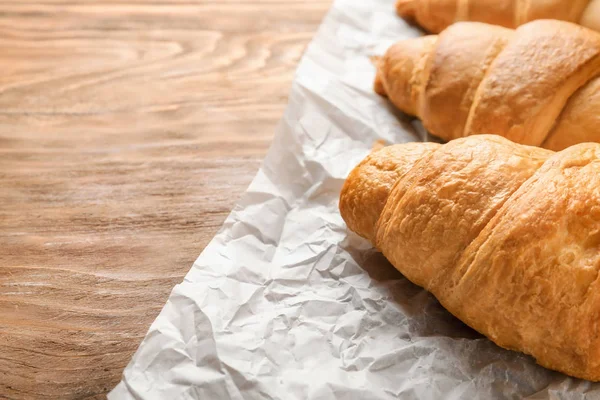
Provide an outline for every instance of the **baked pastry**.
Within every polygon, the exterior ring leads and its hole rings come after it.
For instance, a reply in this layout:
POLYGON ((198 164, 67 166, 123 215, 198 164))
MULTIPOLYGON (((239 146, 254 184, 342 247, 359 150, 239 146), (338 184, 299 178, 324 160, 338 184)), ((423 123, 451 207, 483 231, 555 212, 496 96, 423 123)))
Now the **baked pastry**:
POLYGON ((445 140, 476 134, 498 134, 518 143, 560 150, 577 143, 586 142, 600 142, 600 34, 572 23, 552 20, 536 20, 513 30, 494 25, 472 22, 455 23, 440 34, 401 41, 393 45, 377 63, 376 92, 386 97, 402 111, 419 118, 431 133, 445 140))
POLYGON ((464 21, 474 21, 498 25, 510 28, 515 28, 528 22, 539 19, 551 19, 562 20, 577 23, 592 29, 600 31, 600 0, 397 0, 396 7, 398 14, 405 19, 413 20, 431 33, 438 33, 455 22, 464 21))
POLYGON ((431 292, 447 310, 501 347, 530 354, 543 366, 572 376, 597 381, 600 377, 600 144, 590 143, 576 145, 557 153, 537 147, 520 145, 496 135, 477 135, 455 140, 443 145, 431 143, 398 144, 374 151, 352 170, 343 187, 340 198, 340 212, 349 229, 368 239, 408 279, 431 292))

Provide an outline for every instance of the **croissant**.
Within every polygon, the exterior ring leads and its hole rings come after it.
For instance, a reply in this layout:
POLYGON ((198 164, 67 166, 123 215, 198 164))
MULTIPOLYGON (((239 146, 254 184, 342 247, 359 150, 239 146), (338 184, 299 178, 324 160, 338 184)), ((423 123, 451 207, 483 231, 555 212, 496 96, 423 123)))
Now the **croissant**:
POLYGON ((455 22, 462 21, 472 21, 481 22, 503 26, 509 28, 515 28, 528 22, 539 19, 552 19, 570 21, 600 31, 600 0, 397 0, 396 9, 399 15, 406 19, 415 21, 429 32, 436 33, 440 32, 455 22))
POLYGON ((600 34, 568 22, 548 20, 537 20, 521 26, 515 30, 476 22, 465 22, 454 24, 440 34, 401 41, 393 45, 377 63, 377 74, 374 86, 376 92, 387 97, 401 111, 419 118, 430 132, 445 141, 475 134, 496 134, 521 144, 540 146, 556 151, 581 142, 600 142, 600 34))
POLYGON ((579 144, 559 152, 518 144, 496 135, 478 135, 458 139, 443 145, 431 143, 414 143, 389 146, 368 155, 347 177, 340 196, 340 212, 349 229, 369 240, 409 280, 431 292, 447 310, 503 348, 516 350, 533 356, 540 365, 577 377, 595 381, 600 379, 600 144, 592 143, 579 144))

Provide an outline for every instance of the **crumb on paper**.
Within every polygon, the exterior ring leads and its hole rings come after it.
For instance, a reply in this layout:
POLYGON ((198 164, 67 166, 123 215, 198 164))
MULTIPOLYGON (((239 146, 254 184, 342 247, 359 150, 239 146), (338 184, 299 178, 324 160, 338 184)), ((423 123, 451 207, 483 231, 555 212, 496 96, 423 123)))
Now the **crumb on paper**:
POLYGON ((370 56, 369 58, 373 65, 376 66, 378 65, 382 57, 380 56, 370 56))
POLYGON ((379 139, 375 141, 374 140, 371 151, 377 151, 383 148, 387 145, 385 140, 381 139, 379 139))

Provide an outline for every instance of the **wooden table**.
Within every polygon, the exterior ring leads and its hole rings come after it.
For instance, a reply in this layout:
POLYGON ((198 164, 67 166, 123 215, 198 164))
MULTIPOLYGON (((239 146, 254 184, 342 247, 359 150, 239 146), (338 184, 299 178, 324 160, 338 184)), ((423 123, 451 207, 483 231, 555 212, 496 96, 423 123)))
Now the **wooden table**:
POLYGON ((118 383, 121 373, 176 283, 180 282, 254 176, 272 138, 277 120, 281 117, 297 63, 332 1, 328 0, 297 1, 283 0, 43 0, 0 3, 0 314, 0 398, 55 399, 101 398, 118 383))

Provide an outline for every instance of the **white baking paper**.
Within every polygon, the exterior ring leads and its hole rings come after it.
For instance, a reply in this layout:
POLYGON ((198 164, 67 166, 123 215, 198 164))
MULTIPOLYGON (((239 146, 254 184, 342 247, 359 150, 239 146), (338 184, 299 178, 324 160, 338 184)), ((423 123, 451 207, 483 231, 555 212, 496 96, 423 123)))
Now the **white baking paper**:
POLYGON ((364 240, 347 231, 337 207, 339 191, 348 172, 365 156, 375 140, 382 139, 393 143, 422 140, 415 127, 372 91, 374 68, 369 57, 383 52, 394 41, 422 34, 394 15, 393 0, 338 0, 330 11, 299 66, 287 107, 271 148, 257 176, 216 237, 202 253, 182 283, 176 286, 124 373, 122 381, 109 395, 109 399, 498 399, 510 398, 567 399, 600 398, 600 386, 538 367, 530 357, 500 348, 465 326, 443 309, 431 295, 407 281, 364 240))

